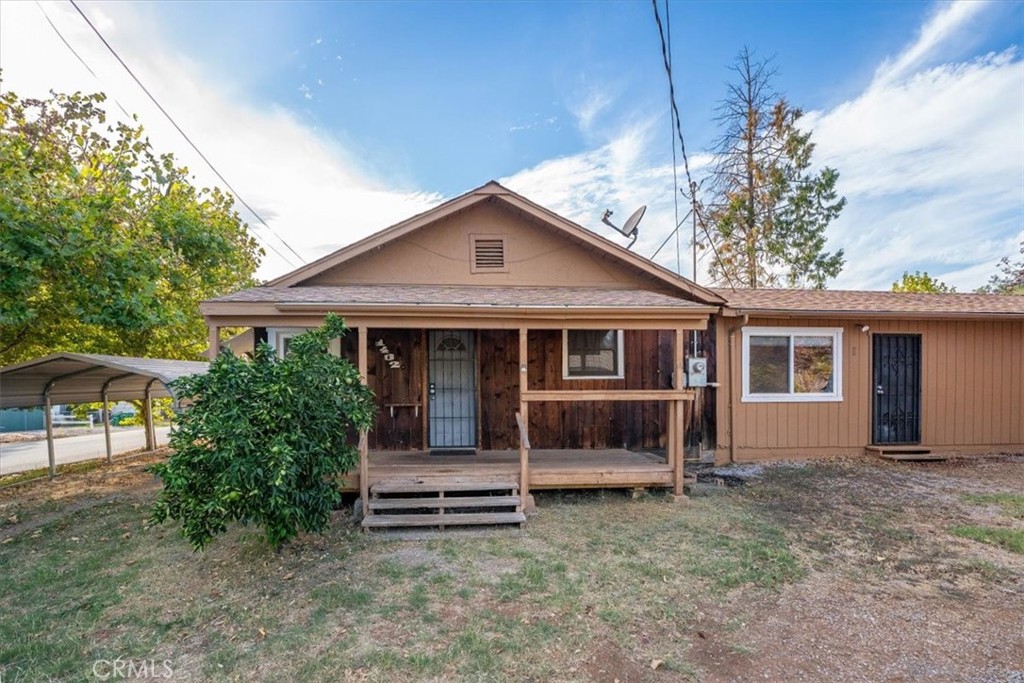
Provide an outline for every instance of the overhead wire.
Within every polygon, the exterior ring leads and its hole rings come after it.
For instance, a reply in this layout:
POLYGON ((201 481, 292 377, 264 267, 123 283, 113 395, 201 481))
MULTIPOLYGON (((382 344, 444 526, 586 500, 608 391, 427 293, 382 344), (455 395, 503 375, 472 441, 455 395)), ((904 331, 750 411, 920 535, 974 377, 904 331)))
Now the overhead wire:
MULTIPOLYGON (((670 49, 670 36, 666 36, 666 27, 662 22, 657 0, 651 0, 655 19, 660 37, 663 63, 669 86, 671 114, 675 136, 679 143, 687 184, 691 194, 687 195, 679 186, 677 180, 674 190, 674 196, 676 191, 681 192, 691 200, 692 210, 697 217, 712 249, 715 253, 716 257, 720 259, 720 254, 698 209, 698 203, 696 199, 696 191, 699 186, 694 182, 689 165, 675 90, 670 49)), ((728 274, 722 271, 730 287, 734 286, 728 274)), ((668 9, 668 0, 665 0, 666 10, 666 24, 669 18, 668 9)), ((679 224, 678 220, 674 232, 678 240, 679 224)), ((673 140, 673 157, 675 161, 675 145, 673 140)))
MULTIPOLYGON (((79 6, 75 0, 69 0, 70 3, 108 50, 165 117, 245 209, 294 255, 304 265, 307 261, 281 236, 262 217, 237 191, 217 168, 192 140, 137 76, 79 6)), ((267 240, 263 239, 264 244, 291 266, 296 267, 295 263, 267 240)), ((260 237, 254 230, 253 235, 260 237)))

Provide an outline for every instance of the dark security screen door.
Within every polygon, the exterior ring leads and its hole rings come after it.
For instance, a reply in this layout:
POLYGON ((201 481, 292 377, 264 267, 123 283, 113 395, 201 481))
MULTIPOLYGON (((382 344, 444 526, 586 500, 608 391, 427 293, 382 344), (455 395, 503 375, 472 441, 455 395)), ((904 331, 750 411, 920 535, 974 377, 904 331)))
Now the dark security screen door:
POLYGON ((875 334, 873 338, 873 374, 874 378, 873 427, 873 443, 878 444, 918 444, 921 437, 921 336, 914 334, 875 334))
POLYGON ((428 379, 429 407, 429 448, 438 450, 451 449, 457 450, 476 449, 476 381, 474 335, 472 330, 430 330, 429 335, 429 375, 428 379))

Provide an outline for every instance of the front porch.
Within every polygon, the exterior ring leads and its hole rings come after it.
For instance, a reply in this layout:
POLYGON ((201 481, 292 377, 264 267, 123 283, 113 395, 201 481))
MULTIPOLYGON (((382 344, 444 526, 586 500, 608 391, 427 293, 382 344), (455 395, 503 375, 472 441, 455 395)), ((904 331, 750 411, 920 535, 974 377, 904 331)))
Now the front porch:
MULTIPOLYGON (((673 487, 674 471, 663 452, 617 449, 538 449, 529 451, 528 485, 525 489, 592 488, 644 488, 673 487)), ((426 451, 371 451, 368 455, 368 488, 381 481, 415 481, 442 478, 450 480, 464 478, 518 481, 521 473, 520 452, 513 450, 493 450, 479 451, 473 455, 433 455, 426 451)), ((360 472, 351 472, 344 477, 343 490, 349 492, 361 491, 360 472)))

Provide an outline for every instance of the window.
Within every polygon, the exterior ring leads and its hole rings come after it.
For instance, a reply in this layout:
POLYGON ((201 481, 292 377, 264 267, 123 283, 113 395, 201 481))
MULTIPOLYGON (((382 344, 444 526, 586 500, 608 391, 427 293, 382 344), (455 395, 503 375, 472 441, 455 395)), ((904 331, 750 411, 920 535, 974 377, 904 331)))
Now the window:
POLYGON ((623 332, 619 330, 563 330, 563 379, 614 379, 623 377, 623 332))
POLYGON ((750 402, 842 401, 841 384, 842 328, 797 328, 743 327, 742 401, 750 402))
POLYGON ((292 338, 306 331, 306 328, 268 328, 267 333, 267 342, 275 348, 280 358, 285 356, 289 353, 292 338))
POLYGON ((508 272, 506 249, 506 238, 501 235, 470 235, 471 261, 471 273, 508 272))

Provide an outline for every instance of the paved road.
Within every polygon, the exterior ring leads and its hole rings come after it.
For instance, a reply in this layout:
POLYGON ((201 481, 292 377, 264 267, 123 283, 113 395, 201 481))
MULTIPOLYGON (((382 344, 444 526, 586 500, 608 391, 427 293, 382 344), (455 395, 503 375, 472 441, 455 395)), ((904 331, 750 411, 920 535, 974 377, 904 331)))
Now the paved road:
MULTIPOLYGON (((0 474, 9 474, 48 466, 48 458, 46 440, 0 444, 0 474)), ((54 439, 55 461, 60 464, 82 461, 105 456, 105 438, 103 433, 54 439)), ((114 454, 135 450, 145 446, 144 430, 140 427, 133 429, 116 429, 112 431, 112 447, 114 454)), ((157 441, 161 445, 167 442, 169 427, 156 427, 157 441)))

